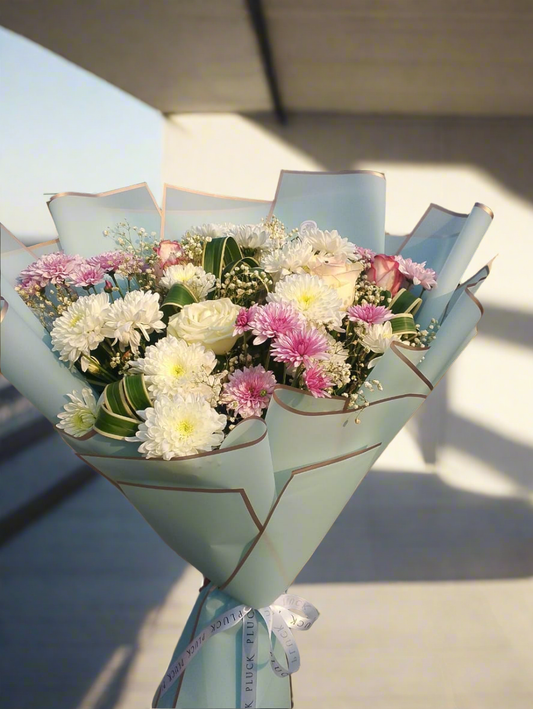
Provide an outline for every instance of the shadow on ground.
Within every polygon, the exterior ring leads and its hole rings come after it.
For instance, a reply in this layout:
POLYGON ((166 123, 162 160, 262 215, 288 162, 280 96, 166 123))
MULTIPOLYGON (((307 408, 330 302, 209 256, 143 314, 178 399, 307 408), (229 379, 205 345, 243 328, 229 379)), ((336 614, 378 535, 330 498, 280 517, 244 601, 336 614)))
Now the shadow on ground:
POLYGON ((533 506, 520 499, 483 496, 451 487, 440 480, 437 475, 371 471, 363 482, 307 565, 297 578, 296 583, 338 583, 401 582, 520 578, 533 576, 533 506))
MULTIPOLYGON (((138 648, 140 630, 151 611, 161 605, 186 566, 160 539, 121 494, 101 478, 97 479, 3 547, 0 553, 2 588, 0 607, 0 625, 2 706, 22 709, 76 709, 106 665, 113 665, 112 681, 100 688, 99 697, 90 709, 103 709, 115 706, 124 681, 138 648)), ((150 676, 154 691, 160 678, 150 676)))

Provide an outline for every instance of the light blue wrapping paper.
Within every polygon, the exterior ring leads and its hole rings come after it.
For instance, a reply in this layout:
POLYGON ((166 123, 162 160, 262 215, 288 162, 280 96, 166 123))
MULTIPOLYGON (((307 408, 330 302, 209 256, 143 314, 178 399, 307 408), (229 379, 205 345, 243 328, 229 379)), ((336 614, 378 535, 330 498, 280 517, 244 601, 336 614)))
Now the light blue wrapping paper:
POLYGON ((168 185, 164 185, 163 238, 178 240, 193 226, 210 223, 256 224, 267 217, 271 205, 269 201, 241 199, 214 195, 191 191, 168 185))
POLYGON ((289 171, 283 170, 281 174, 271 211, 290 230, 298 227, 304 220, 314 220, 321 229, 336 230, 343 236, 363 247, 372 249, 378 253, 383 252, 385 240, 385 192, 386 186, 384 173, 362 170, 348 171, 336 173, 324 173, 289 171))
MULTIPOLYGON (((307 393, 282 386, 276 388, 265 421, 254 419, 238 424, 218 451, 169 462, 139 458, 135 445, 94 435, 83 440, 61 435, 81 457, 119 488, 168 545, 202 572, 220 589, 200 596, 176 652, 189 642, 192 622, 206 623, 227 603, 242 603, 257 608, 268 605, 288 588, 308 560, 376 459, 420 405, 475 333, 482 311, 475 292, 488 273, 488 266, 456 289, 463 271, 491 221, 490 210, 477 204, 470 215, 458 215, 432 205, 399 250, 406 257, 425 261, 439 272, 437 291, 425 294, 420 316, 425 324, 434 316, 441 320, 440 332, 428 350, 394 342, 369 375, 383 384, 383 391, 367 392, 369 406, 359 414, 345 409, 343 398, 315 399, 307 393)), ((309 219, 375 251, 384 251, 385 179, 381 174, 364 172, 334 174, 282 172, 274 204, 212 196, 169 187, 165 189, 164 237, 179 238, 191 225, 209 222, 253 223, 272 212, 290 229, 309 219)), ((48 335, 13 290, 18 272, 38 254, 58 247, 53 243, 27 249, 6 231, 3 240, 3 296, 10 306, 2 308, 2 373, 53 422, 66 401, 66 393, 80 390, 84 383, 50 352, 48 335)), ((132 225, 159 232, 161 216, 145 184, 96 196, 65 195, 49 202, 64 251, 89 256, 114 247, 100 232, 127 217, 132 225)), ((238 707, 239 648, 236 629, 211 638, 184 673, 177 707, 238 707)), ((259 671, 264 692, 257 707, 290 707, 288 684, 265 667, 259 671)), ((173 706, 174 697, 161 696, 159 706, 173 706)), ((398 243, 398 237, 388 237, 388 243, 398 243)))
POLYGON ((462 215, 450 212, 436 205, 431 205, 417 226, 400 247, 399 252, 403 257, 419 262, 427 261, 427 265, 438 273, 438 287, 422 294, 423 303, 417 315, 417 319, 422 329, 427 327, 433 319, 440 320, 464 272, 493 219, 493 212, 483 204, 476 203, 469 215, 462 215))
MULTIPOLYGON (((218 709, 240 707, 240 689, 242 666, 242 624, 209 639, 188 666, 181 682, 179 681, 164 693, 154 695, 154 707, 212 707, 218 709)), ((278 678, 272 671, 270 665, 268 634, 264 625, 259 623, 257 683, 257 706, 272 709, 281 709, 291 707, 292 694, 289 678, 278 678)), ((210 586, 201 591, 170 661, 170 666, 197 634, 221 613, 234 607, 238 603, 224 592, 210 586)), ((279 646, 275 643, 274 648, 277 656, 283 656, 279 646)))
POLYGON ((146 183, 95 195, 87 195, 75 193, 66 193, 52 197, 49 203, 49 208, 59 234, 62 250, 68 254, 78 254, 86 258, 115 248, 114 242, 108 237, 104 236, 103 231, 126 219, 130 225, 144 228, 149 235, 153 232, 159 235, 161 228, 161 212, 146 183))

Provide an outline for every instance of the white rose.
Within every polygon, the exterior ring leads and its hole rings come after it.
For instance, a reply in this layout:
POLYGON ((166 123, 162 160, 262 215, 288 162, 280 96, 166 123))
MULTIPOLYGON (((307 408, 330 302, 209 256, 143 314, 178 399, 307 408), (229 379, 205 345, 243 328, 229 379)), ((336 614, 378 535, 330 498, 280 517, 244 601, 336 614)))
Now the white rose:
POLYGON ((360 261, 340 263, 337 261, 328 262, 317 262, 316 265, 309 265, 309 269, 312 274, 319 276, 331 287, 335 289, 343 304, 343 308, 346 309, 352 305, 356 282, 364 268, 364 264, 360 261))
POLYGON ((167 330, 168 334, 177 338, 181 338, 190 343, 198 342, 218 355, 226 354, 234 345, 238 337, 233 335, 237 315, 240 310, 240 306, 236 305, 228 298, 224 298, 217 300, 200 302, 187 305, 177 314, 170 318, 167 330))

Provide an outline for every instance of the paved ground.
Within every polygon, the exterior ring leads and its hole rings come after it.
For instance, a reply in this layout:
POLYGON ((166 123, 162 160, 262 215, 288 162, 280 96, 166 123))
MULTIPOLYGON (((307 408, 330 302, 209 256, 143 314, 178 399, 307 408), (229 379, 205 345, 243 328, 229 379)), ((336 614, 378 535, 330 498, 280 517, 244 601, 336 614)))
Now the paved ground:
MULTIPOLYGON (((428 472, 414 454, 410 437, 404 432, 362 485, 293 588, 317 605, 323 614, 311 632, 298 637, 304 665, 294 680, 296 709, 530 709, 533 705, 533 552, 533 508, 528 500, 462 490, 444 482, 439 474, 428 472), (410 454, 411 472, 403 471, 395 464, 399 451, 410 454)), ((199 574, 174 556, 116 490, 103 480, 97 479, 0 550, 1 585, 0 624, 2 707, 21 709, 143 709, 147 708, 202 581, 199 574)))

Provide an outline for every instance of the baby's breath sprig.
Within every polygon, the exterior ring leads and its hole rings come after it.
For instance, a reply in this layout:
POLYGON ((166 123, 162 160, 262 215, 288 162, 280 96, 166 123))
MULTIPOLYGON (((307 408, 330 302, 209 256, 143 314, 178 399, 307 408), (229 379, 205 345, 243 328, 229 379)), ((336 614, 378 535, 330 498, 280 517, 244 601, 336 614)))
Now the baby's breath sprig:
POLYGON ((270 275, 255 268, 252 268, 248 263, 243 262, 224 275, 220 281, 219 290, 220 297, 226 297, 231 299, 233 303, 246 307, 254 303, 261 302, 266 296, 267 291, 273 286, 273 281, 270 275))
POLYGON ((276 217, 273 215, 266 220, 261 220, 270 233, 270 242, 269 246, 273 250, 281 247, 290 239, 292 235, 296 234, 298 230, 294 229, 291 233, 288 233, 284 224, 276 217))
POLYGON ((120 250, 130 253, 145 260, 153 257, 154 249, 158 242, 156 242, 157 232, 148 233, 143 227, 131 226, 127 220, 123 220, 113 227, 109 227, 103 231, 104 236, 112 238, 120 250))
POLYGON ((180 243, 185 254, 193 265, 198 266, 202 265, 203 256, 205 244, 212 241, 212 237, 207 235, 196 234, 193 230, 190 230, 185 233, 180 243))

